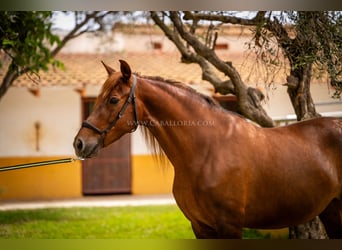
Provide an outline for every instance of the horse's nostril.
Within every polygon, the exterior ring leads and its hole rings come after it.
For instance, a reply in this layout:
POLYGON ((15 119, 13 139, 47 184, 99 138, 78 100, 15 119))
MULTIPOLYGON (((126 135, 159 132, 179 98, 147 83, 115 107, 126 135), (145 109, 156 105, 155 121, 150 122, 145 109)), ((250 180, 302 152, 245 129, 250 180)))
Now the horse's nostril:
POLYGON ((76 141, 76 147, 78 151, 82 151, 83 147, 83 143, 81 139, 78 138, 76 141))

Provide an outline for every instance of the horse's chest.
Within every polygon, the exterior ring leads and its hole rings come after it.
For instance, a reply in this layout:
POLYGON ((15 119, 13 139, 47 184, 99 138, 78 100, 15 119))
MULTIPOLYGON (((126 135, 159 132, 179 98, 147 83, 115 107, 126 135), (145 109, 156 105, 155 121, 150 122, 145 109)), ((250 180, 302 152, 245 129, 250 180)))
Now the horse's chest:
POLYGON ((201 221, 201 223, 208 224, 209 222, 210 216, 206 214, 205 209, 204 199, 199 197, 196 192, 196 188, 188 182, 183 181, 175 176, 173 188, 173 193, 178 206, 186 217, 192 222, 197 221, 201 221))
POLYGON ((225 206, 233 206, 233 211, 236 207, 239 213, 243 204, 235 204, 236 199, 231 199, 231 195, 237 193, 241 194, 241 190, 237 187, 233 193, 232 189, 228 182, 224 185, 208 185, 201 177, 196 178, 197 181, 190 182, 191 178, 184 179, 175 175, 173 190, 174 196, 179 207, 184 214, 190 221, 208 225, 214 225, 216 222, 218 214, 223 215, 223 211, 230 211, 230 209, 226 209, 225 206))

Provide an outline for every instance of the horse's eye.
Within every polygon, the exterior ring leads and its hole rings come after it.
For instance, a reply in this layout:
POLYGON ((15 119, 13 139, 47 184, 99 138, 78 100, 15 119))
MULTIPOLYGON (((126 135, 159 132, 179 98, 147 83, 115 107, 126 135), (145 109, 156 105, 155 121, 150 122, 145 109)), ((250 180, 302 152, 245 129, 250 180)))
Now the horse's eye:
POLYGON ((115 97, 111 97, 109 101, 110 104, 117 104, 119 101, 119 99, 115 97))

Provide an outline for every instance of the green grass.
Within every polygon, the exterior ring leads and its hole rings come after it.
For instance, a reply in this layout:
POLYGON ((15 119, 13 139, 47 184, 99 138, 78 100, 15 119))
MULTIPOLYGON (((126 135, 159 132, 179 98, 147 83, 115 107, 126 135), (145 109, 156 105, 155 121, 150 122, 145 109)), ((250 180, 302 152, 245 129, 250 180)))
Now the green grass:
MULTIPOLYGON (((176 205, 168 205, 164 206, 118 207, 107 208, 103 207, 71 208, 59 208, 47 209, 25 210, 0 211, 0 238, 19 239, 126 239, 192 239, 194 236, 189 222, 176 205)), ((260 234, 257 230, 244 230, 244 238, 269 238, 269 235, 260 234)))

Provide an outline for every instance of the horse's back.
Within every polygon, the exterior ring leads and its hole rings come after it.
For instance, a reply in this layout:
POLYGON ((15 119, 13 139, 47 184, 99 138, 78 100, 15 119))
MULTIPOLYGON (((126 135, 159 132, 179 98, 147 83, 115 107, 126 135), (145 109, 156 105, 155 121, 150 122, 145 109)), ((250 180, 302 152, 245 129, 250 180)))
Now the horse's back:
POLYGON ((321 117, 301 122, 293 125, 294 130, 298 129, 299 136, 303 137, 309 143, 313 143, 312 148, 320 150, 322 154, 326 156, 328 160, 333 161, 336 167, 340 167, 339 168, 341 178, 342 171, 342 128, 342 119, 331 117, 321 117))
POLYGON ((342 156, 342 120, 331 118, 318 118, 287 126, 268 129, 258 128, 258 136, 253 135, 253 139, 259 138, 261 145, 253 144, 256 153, 253 165, 246 167, 250 177, 247 198, 246 222, 252 227, 256 225, 263 227, 284 225, 292 220, 293 225, 300 223, 321 212, 333 198, 341 198, 342 156))
POLYGON ((312 165, 317 165, 318 168, 324 169, 324 167, 329 168, 325 170, 333 174, 341 184, 342 180, 342 119, 330 117, 320 117, 296 123, 279 129, 279 134, 282 134, 283 140, 279 140, 279 143, 284 143, 283 148, 288 146, 293 158, 296 154, 299 163, 302 158, 306 163, 312 163, 307 166, 312 168, 312 165), (292 144, 285 144, 288 142, 292 142, 292 144), (318 164, 314 164, 315 161, 318 164))

